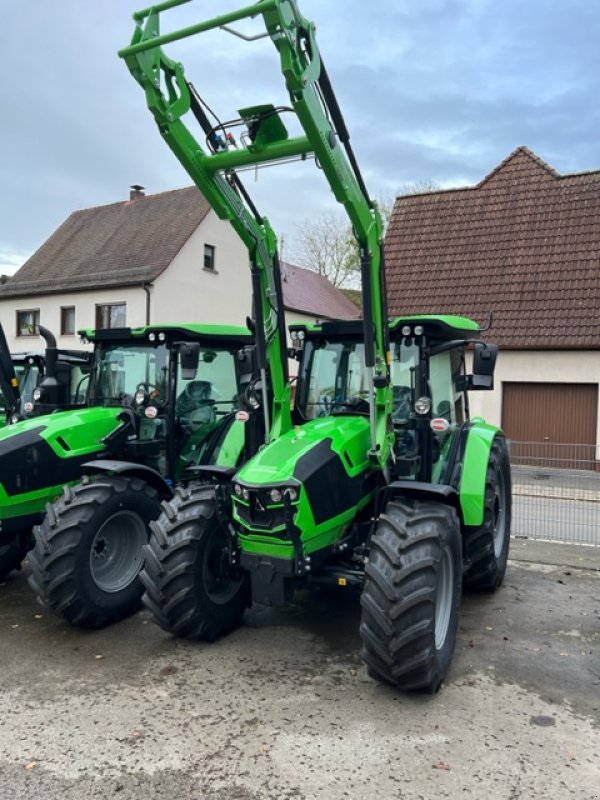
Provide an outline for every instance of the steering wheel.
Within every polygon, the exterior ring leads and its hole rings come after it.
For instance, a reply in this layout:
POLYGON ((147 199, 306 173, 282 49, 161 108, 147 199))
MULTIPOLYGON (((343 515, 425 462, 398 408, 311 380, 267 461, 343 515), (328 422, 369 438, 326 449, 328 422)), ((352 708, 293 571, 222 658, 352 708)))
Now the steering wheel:
POLYGON ((193 430, 196 430, 200 428, 204 425, 214 423, 216 420, 216 413, 213 400, 213 403, 203 405, 197 408, 191 410, 180 417, 181 422, 188 426, 193 430))
POLYGON ((369 404, 366 399, 355 395, 337 403, 340 407, 347 410, 352 413, 364 414, 369 412, 369 404))

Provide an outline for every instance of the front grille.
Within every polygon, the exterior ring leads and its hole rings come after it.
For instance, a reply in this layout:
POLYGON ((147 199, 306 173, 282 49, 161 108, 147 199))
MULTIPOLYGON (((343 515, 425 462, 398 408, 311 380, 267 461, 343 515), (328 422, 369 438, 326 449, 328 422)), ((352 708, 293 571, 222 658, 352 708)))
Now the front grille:
POLYGON ((279 538, 287 538, 285 527, 285 514, 283 508, 260 509, 256 507, 256 504, 251 497, 249 506, 243 504, 238 501, 237 506, 238 514, 241 520, 250 527, 262 529, 266 531, 276 531, 279 538))

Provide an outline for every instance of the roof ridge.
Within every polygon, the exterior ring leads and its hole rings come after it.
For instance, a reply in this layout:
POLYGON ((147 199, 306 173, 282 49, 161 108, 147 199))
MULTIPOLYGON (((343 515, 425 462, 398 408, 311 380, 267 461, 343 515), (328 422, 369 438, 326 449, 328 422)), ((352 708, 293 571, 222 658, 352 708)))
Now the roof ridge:
POLYGON ((204 200, 204 196, 202 194, 194 184, 193 185, 163 191, 150 194, 146 194, 138 198, 134 201, 128 200, 124 200, 114 201, 110 203, 105 203, 92 206, 88 206, 72 211, 69 216, 85 212, 93 211, 99 209, 129 205, 140 200, 149 200, 163 197, 164 195, 177 193, 191 189, 195 189, 204 200))
POLYGON ((506 166, 511 161, 519 154, 522 153, 527 156, 539 166, 556 178, 564 177, 551 166, 525 145, 521 145, 515 149, 504 159, 473 188, 478 188, 482 186, 486 183, 506 166))

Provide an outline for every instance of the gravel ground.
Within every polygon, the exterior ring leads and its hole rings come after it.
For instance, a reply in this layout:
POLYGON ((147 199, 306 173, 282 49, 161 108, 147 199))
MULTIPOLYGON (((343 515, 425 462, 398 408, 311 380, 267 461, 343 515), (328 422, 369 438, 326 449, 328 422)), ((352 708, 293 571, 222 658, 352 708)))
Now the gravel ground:
POLYGON ((168 800, 325 800, 477 798, 509 800, 539 798, 594 800, 600 796, 600 550, 515 541, 505 584, 495 595, 465 595, 455 660, 446 684, 436 696, 402 695, 369 679, 358 656, 360 606, 356 597, 338 592, 303 594, 287 609, 252 608, 239 631, 212 645, 175 640, 155 626, 145 610, 116 626, 95 632, 75 630, 37 607, 27 585, 27 567, 0 586, 0 800, 41 799, 168 800))

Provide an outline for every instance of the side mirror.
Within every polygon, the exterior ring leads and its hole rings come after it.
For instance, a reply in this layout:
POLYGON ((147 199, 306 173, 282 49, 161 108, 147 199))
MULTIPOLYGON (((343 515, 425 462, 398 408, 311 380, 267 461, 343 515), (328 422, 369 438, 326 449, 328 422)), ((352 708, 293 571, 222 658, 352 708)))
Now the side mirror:
POLYGON ((494 344, 485 344, 478 342, 475 346, 473 357, 473 374, 468 376, 468 389, 473 390, 492 390, 494 386, 493 377, 498 351, 498 346, 494 344))
POLYGON ((200 346, 199 342, 182 342, 179 346, 179 351, 181 371, 181 376, 183 380, 195 380, 199 362, 200 346))

